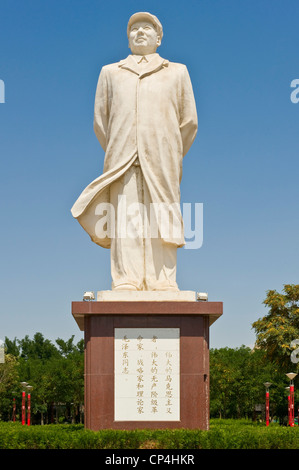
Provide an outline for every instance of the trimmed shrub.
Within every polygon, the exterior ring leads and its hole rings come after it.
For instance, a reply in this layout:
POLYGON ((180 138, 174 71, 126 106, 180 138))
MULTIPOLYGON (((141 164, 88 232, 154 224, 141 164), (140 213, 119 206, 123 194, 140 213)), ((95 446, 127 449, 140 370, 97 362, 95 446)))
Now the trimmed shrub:
POLYGON ((131 431, 111 430, 93 431, 84 429, 83 425, 59 425, 54 424, 48 425, 23 426, 19 423, 0 423, 0 449, 190 449, 299 449, 299 427, 292 428, 282 427, 277 424, 271 424, 267 428, 264 423, 254 423, 244 420, 214 420, 211 423, 210 431, 180 429, 170 430, 135 430, 131 431))

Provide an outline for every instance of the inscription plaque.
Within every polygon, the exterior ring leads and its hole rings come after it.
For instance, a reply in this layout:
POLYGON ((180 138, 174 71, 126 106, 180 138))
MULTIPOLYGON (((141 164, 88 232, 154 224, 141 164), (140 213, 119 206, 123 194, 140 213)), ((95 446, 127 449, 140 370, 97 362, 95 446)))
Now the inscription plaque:
POLYGON ((115 389, 114 403, 115 421, 180 421, 180 328, 115 328, 114 347, 114 373, 115 389))

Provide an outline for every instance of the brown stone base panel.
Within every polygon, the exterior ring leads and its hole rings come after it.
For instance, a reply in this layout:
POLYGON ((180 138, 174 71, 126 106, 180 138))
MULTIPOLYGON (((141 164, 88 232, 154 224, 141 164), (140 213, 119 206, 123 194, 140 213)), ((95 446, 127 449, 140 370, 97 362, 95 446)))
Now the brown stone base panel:
POLYGON ((133 313, 128 313, 128 305, 119 302, 107 311, 108 302, 73 302, 73 314, 80 328, 84 329, 85 345, 85 427, 93 430, 108 429, 164 429, 169 428, 209 429, 209 327, 212 315, 213 321, 222 314, 222 303, 218 302, 186 302, 184 307, 177 311, 178 305, 171 307, 176 302, 163 302, 165 308, 169 312, 174 308, 174 313, 165 314, 161 312, 161 305, 152 305, 150 314, 144 304, 153 302, 134 302, 142 305, 138 307, 134 305, 133 313), (114 421, 114 328, 180 328, 180 421, 114 421), (207 311, 199 313, 204 303, 207 311), (117 310, 122 313, 117 314, 117 310))

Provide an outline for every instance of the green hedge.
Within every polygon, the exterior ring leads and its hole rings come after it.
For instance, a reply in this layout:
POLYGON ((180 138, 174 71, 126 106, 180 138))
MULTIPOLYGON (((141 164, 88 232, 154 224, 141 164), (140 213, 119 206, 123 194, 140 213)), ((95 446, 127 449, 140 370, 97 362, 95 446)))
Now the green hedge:
POLYGON ((108 430, 94 432, 86 429, 81 425, 67 425, 23 426, 19 423, 0 423, 0 449, 299 449, 299 427, 292 428, 282 427, 277 424, 270 424, 269 428, 262 424, 254 424, 250 421, 240 420, 211 420, 211 427, 209 431, 179 429, 175 430, 140 430, 130 431, 108 430))

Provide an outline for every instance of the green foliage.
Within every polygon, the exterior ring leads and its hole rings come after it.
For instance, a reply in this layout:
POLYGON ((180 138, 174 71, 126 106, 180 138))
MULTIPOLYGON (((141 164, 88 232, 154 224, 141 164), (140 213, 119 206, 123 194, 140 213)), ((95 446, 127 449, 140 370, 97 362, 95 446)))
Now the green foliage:
POLYGON ((32 387, 31 400, 32 419, 39 415, 41 424, 53 420, 53 403, 64 403, 66 415, 72 413, 74 421, 76 413, 82 420, 82 416, 78 412, 82 407, 84 400, 84 341, 82 340, 75 344, 73 335, 67 342, 59 338, 56 341, 57 346, 47 339, 40 333, 36 333, 32 340, 27 336, 21 340, 5 338, 6 362, 8 357, 12 357, 15 363, 14 372, 14 387, 11 386, 5 403, 0 399, 0 418, 5 419, 11 419, 12 397, 16 397, 17 409, 20 415, 21 401, 21 381, 29 382, 32 387))
POLYGON ((272 424, 268 427, 243 420, 211 420, 211 427, 209 431, 179 429, 173 430, 136 430, 132 431, 106 430, 96 432, 84 429, 82 425, 65 425, 23 426, 18 423, 0 423, 0 449, 140 449, 150 448, 155 449, 299 449, 299 428, 287 428, 272 424))
POLYGON ((265 403, 265 391, 264 382, 272 382, 270 409, 271 416, 276 416, 282 419, 287 413, 287 396, 285 388, 288 384, 288 380, 276 364, 268 360, 264 351, 260 349, 256 349, 252 350, 244 345, 239 348, 229 348, 211 349, 210 354, 210 412, 212 417, 229 418, 253 417, 254 405, 265 403))
MULTIPOLYGON (((21 391, 20 382, 25 381, 32 385, 31 402, 32 423, 48 424, 52 422, 61 423, 68 421, 77 422, 83 422, 84 383, 84 341, 82 340, 75 344, 73 335, 68 341, 58 338, 54 344, 43 338, 42 333, 36 333, 32 340, 27 336, 21 340, 16 339, 12 341, 6 338, 6 364, 0 364, 0 420, 12 420, 12 398, 16 397, 17 413, 17 421, 21 417, 21 391)), ((263 349, 251 349, 244 346, 238 348, 210 349, 210 409, 211 417, 232 418, 253 417, 254 404, 263 404, 265 400, 265 393, 264 382, 269 381, 273 383, 270 395, 270 415, 280 417, 281 421, 287 414, 287 394, 285 388, 289 383, 286 377, 279 366, 269 360, 263 349)), ((295 381, 295 403, 298 403, 298 375, 295 381)))
POLYGON ((27 334, 24 339, 18 341, 20 348, 21 353, 21 357, 27 360, 30 359, 38 359, 42 361, 46 361, 53 357, 58 357, 59 353, 57 349, 50 340, 44 338, 41 333, 37 332, 34 337, 32 341, 27 334))
POLYGON ((269 360, 276 363, 284 372, 288 372, 291 366, 294 372, 299 372, 299 365, 292 364, 290 360, 290 356, 293 350, 291 349, 290 344, 292 341, 299 338, 299 285, 292 285, 286 284, 283 288, 283 294, 278 293, 276 290, 268 290, 264 304, 270 309, 265 316, 254 322, 252 326, 256 333, 257 337, 256 345, 264 350, 269 360))
POLYGON ((11 408, 12 390, 18 390, 19 384, 17 370, 18 365, 16 357, 9 354, 5 354, 5 363, 0 363, 0 419, 9 419, 9 415, 11 408))

